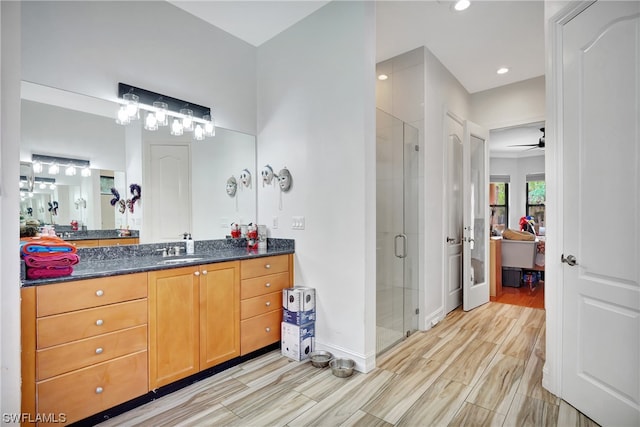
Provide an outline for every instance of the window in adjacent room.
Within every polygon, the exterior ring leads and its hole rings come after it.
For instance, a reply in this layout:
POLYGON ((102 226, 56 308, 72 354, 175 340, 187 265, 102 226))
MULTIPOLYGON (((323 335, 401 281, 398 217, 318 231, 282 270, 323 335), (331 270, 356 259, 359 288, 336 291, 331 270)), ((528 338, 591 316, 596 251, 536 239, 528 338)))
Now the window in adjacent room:
POLYGON ((536 229, 539 233, 539 227, 544 227, 545 221, 546 184, 544 174, 526 174, 526 210, 527 216, 531 216, 534 218, 536 229))
POLYGON ((496 230, 501 232, 508 228, 509 210, 509 188, 510 176, 506 175, 491 175, 490 180, 490 191, 489 195, 490 203, 490 219, 491 231, 496 230))

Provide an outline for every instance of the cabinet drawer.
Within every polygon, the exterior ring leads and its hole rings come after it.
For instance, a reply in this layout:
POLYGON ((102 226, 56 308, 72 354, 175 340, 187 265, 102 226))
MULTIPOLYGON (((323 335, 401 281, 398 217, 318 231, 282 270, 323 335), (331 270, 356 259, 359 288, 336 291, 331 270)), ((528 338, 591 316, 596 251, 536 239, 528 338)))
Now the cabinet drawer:
POLYGON ((37 380, 42 380, 88 366, 147 349, 147 325, 136 327, 105 334, 90 338, 56 346, 37 351, 36 358, 36 364, 37 380))
POLYGON ((279 341, 280 339, 280 326, 282 319, 282 310, 277 310, 265 314, 241 321, 241 354, 244 355, 261 348, 279 341))
POLYGON ((45 317, 37 319, 37 348, 40 349, 102 334, 145 324, 147 323, 147 298, 138 300, 115 304, 45 317))
POLYGON ((84 418, 147 393, 147 352, 143 351, 78 370, 37 383, 37 410, 39 414, 62 413, 66 414, 66 421, 70 423, 84 418))
POLYGON ((289 255, 280 255, 278 256, 265 257, 246 260, 241 261, 241 278, 243 279, 256 277, 276 273, 285 272, 289 270, 289 255))
POLYGON ((250 279, 245 279, 241 281, 241 299, 245 299, 267 294, 270 293, 279 291, 290 286, 289 281, 290 281, 288 272, 284 272, 250 279))
POLYGON ((147 297, 147 276, 145 272, 136 274, 122 275, 48 285, 38 286, 36 291, 37 295, 37 316, 39 317, 120 302, 147 297))
POLYGON ((247 299, 241 300, 241 319, 243 320, 275 310, 280 310, 282 306, 282 292, 273 292, 271 293, 247 299))

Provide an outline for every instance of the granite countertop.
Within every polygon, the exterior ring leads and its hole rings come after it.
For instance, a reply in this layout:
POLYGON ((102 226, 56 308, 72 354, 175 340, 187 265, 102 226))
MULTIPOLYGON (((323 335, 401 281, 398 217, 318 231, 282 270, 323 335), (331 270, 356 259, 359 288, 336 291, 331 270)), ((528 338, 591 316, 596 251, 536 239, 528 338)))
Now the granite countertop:
POLYGON ((246 245, 235 242, 231 244, 218 244, 223 241, 196 242, 196 249, 194 255, 164 256, 160 255, 157 249, 178 245, 182 242, 162 244, 136 245, 129 245, 114 247, 77 249, 81 259, 70 276, 32 280, 24 279, 20 284, 24 287, 65 282, 85 279, 105 277, 143 272, 176 268, 222 262, 256 258, 276 255, 291 254, 295 252, 292 240, 284 239, 270 239, 266 249, 260 250, 248 250, 246 245), (171 264, 166 263, 167 261, 188 259, 188 261, 171 264))

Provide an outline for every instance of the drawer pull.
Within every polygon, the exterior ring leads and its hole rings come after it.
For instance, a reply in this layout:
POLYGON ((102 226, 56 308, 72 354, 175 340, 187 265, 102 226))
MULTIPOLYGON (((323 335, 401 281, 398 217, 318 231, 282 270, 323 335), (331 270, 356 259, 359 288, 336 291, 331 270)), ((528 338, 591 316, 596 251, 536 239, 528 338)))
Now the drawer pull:
POLYGON ((100 297, 104 295, 104 291, 100 289, 101 290, 97 290, 95 294, 96 294, 97 297, 100 297))
POLYGON ((266 330, 265 331, 268 333, 272 330, 270 329, 272 328, 268 327, 264 329, 266 330))
POLYGON ((203 270, 202 273, 203 275, 207 275, 207 270, 203 270))
POLYGON ((100 348, 96 348, 95 353, 98 354, 102 354, 103 352, 103 348, 99 347, 100 348))
POLYGON ((270 301, 267 301, 265 305, 268 307, 272 304, 271 303, 270 301))
POLYGON ((269 288, 271 285, 271 283, 267 283, 266 282, 265 287, 269 288))
POLYGON ((103 388, 98 386, 97 388, 96 386, 95 393, 97 394, 101 394, 103 392, 103 388))
POLYGON ((194 272, 195 277, 196 276, 199 276, 201 274, 199 273, 201 272, 198 271, 194 272))
POLYGON ((265 267, 266 269, 270 269, 271 267, 271 265, 270 264, 266 264, 265 267))
POLYGON ((95 325, 98 326, 102 326, 104 322, 103 321, 102 319, 98 319, 97 321, 96 319, 95 325))

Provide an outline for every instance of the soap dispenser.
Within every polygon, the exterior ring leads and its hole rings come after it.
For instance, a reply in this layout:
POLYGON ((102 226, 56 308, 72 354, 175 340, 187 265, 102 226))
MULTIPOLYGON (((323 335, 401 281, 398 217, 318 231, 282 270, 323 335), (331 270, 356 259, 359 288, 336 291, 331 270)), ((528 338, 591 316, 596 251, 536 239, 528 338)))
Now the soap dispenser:
POLYGON ((195 243, 190 233, 185 233, 186 245, 186 254, 190 255, 194 254, 195 250, 195 243))

